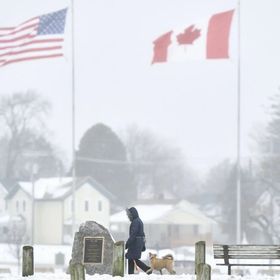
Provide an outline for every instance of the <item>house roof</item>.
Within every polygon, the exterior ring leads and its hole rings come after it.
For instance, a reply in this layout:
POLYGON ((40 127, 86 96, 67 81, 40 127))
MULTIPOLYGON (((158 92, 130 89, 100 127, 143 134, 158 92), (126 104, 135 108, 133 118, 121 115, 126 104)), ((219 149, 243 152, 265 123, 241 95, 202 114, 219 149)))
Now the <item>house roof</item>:
MULTIPOLYGON (((72 194, 72 181, 73 183, 72 177, 55 177, 51 178, 42 178, 37 180, 34 184, 34 196, 36 200, 59 200, 63 199, 72 194)), ((109 199, 114 199, 114 196, 108 191, 104 188, 105 187, 90 177, 76 178, 76 190, 78 189, 86 183, 88 183, 97 190, 109 199)), ((16 192, 21 189, 32 198, 32 182, 18 182, 18 186, 11 191, 6 198, 12 198, 16 192)))
POLYGON ((7 192, 9 192, 14 188, 17 186, 17 181, 12 179, 1 179, 0 183, 7 192))
MULTIPOLYGON (((191 225, 198 224, 200 225, 215 224, 215 221, 211 219, 206 216, 194 205, 185 200, 183 200, 178 203, 173 205, 171 204, 149 204, 147 205, 143 204, 135 205, 135 207, 138 211, 140 217, 142 221, 146 224, 170 224, 191 225)), ((111 223, 129 223, 125 210, 123 210, 113 215, 109 218, 111 223)))
MULTIPOLYGON (((160 218, 162 215, 166 213, 172 209, 172 205, 168 204, 153 204, 155 205, 149 204, 147 205, 141 204, 135 206, 138 212, 140 217, 143 222, 150 222, 160 218)), ((120 211, 110 216, 110 222, 120 222, 129 223, 125 210, 120 211)))
MULTIPOLYGON (((66 191, 67 193, 69 189, 68 183, 73 181, 71 177, 65 177, 63 178, 42 178, 34 182, 34 198, 37 199, 43 199, 50 198, 55 199, 60 198, 60 197, 65 195, 66 191)), ((19 182, 20 188, 28 194, 32 196, 32 183, 30 182, 19 182)))
POLYGON ((6 189, 4 185, 3 187, 3 185, 0 181, 0 196, 6 196, 8 193, 7 189, 6 189))

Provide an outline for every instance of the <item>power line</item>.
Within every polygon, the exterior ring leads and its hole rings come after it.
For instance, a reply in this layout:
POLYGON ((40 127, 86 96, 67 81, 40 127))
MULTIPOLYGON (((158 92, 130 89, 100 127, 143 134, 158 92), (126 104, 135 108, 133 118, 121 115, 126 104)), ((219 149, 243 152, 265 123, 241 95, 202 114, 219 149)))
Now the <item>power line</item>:
POLYGON ((81 157, 77 156, 76 159, 78 161, 85 161, 94 163, 98 163, 103 164, 101 163, 120 165, 143 165, 147 166, 158 165, 172 165, 179 160, 173 159, 175 160, 169 160, 165 162, 160 160, 154 161, 130 161, 107 159, 101 159, 85 157, 81 157))

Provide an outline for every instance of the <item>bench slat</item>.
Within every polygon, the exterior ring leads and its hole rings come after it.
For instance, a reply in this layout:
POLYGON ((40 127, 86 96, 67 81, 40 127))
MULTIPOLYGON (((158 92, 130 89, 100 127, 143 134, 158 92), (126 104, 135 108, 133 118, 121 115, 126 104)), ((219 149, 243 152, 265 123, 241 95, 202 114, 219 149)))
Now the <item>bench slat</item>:
MULTIPOLYGON (((247 250, 250 249, 259 249, 261 250, 265 248, 268 249, 275 249, 280 250, 280 246, 278 245, 227 245, 229 249, 247 250)), ((225 245, 215 244, 213 246, 214 249, 223 249, 223 246, 225 245)))
MULTIPOLYGON (((229 253, 229 259, 279 259, 280 261, 280 255, 230 255, 229 253)), ((217 259, 223 259, 225 258, 224 255, 214 255, 214 258, 217 259)))
MULTIPOLYGON (((228 251, 232 251, 245 252, 255 251, 259 252, 263 252, 267 251, 272 252, 280 252, 280 249, 266 249, 268 248, 260 249, 254 249, 240 250, 236 248, 232 249, 233 248, 229 248, 228 251)), ((214 249, 214 252, 219 251, 225 251, 222 249, 214 249)))
MULTIPOLYGON (((233 251, 228 251, 228 254, 235 255, 252 255, 250 254, 255 255, 280 255, 280 251, 266 251, 268 250, 264 251, 241 251, 235 250, 233 251)), ((225 252, 221 251, 214 251, 214 255, 225 255, 225 252)))
MULTIPOLYGON (((230 266, 280 266, 280 264, 247 264, 243 263, 239 264, 235 263, 237 264, 230 264, 230 266)), ((215 265, 227 266, 229 265, 222 263, 219 264, 217 264, 215 265)))

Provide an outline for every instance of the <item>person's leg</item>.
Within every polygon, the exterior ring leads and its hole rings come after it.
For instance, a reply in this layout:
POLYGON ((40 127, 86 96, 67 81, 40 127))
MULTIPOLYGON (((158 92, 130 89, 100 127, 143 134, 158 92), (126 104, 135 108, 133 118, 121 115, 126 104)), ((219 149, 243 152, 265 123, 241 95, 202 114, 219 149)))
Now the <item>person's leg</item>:
POLYGON ((132 259, 128 259, 128 274, 134 274, 134 260, 132 259))
POLYGON ((135 260, 137 266, 145 272, 151 268, 148 266, 140 260, 136 259, 138 260, 135 260))

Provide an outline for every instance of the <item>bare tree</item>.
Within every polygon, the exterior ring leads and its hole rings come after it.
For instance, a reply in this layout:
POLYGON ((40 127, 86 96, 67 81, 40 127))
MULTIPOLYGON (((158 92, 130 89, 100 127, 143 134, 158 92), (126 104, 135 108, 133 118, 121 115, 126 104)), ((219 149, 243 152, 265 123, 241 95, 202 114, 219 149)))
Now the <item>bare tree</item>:
POLYGON ((22 220, 20 222, 16 222, 11 224, 9 228, 8 237, 7 242, 9 246, 11 254, 16 258, 18 266, 18 273, 20 274, 21 253, 22 249, 21 251, 22 246, 26 241, 27 243, 28 238, 26 234, 26 225, 25 221, 21 216, 22 220))
POLYGON ((260 187, 257 193, 259 197, 256 201, 258 201, 251 212, 252 223, 259 229, 261 235, 269 242, 279 243, 280 237, 280 230, 278 226, 279 223, 274 220, 274 215, 278 216, 277 211, 279 208, 279 204, 274 205, 274 200, 279 199, 280 187, 280 175, 279 171, 280 157, 280 95, 279 93, 271 97, 271 103, 268 111, 270 116, 270 119, 264 128, 263 126, 254 139, 257 145, 259 154, 256 160, 255 173, 260 187), (258 203, 265 193, 270 193, 269 203, 260 210, 258 203))
POLYGON ((197 183, 195 176, 190 167, 186 165, 184 156, 180 150, 176 147, 169 145, 164 141, 149 131, 141 129, 134 125, 127 128, 123 136, 123 140, 126 146, 128 157, 128 161, 130 161, 135 185, 136 183, 138 189, 142 190, 148 186, 152 186, 153 195, 158 195, 165 190, 170 190, 176 196, 182 198, 196 189, 197 183))
POLYGON ((49 168, 55 164, 59 169, 61 165, 54 154, 54 150, 50 142, 46 139, 45 132, 47 131, 45 123, 47 117, 50 111, 50 106, 49 102, 43 99, 40 95, 33 91, 28 91, 24 93, 16 93, 4 96, 0 99, 0 124, 2 128, 0 155, 2 159, 1 164, 2 177, 9 178, 16 178, 23 177, 27 174, 25 164, 29 161, 34 161, 34 158, 26 157, 26 151, 44 151, 51 160, 53 164, 50 164, 50 160, 46 162, 47 157, 36 159, 38 161, 49 168))

